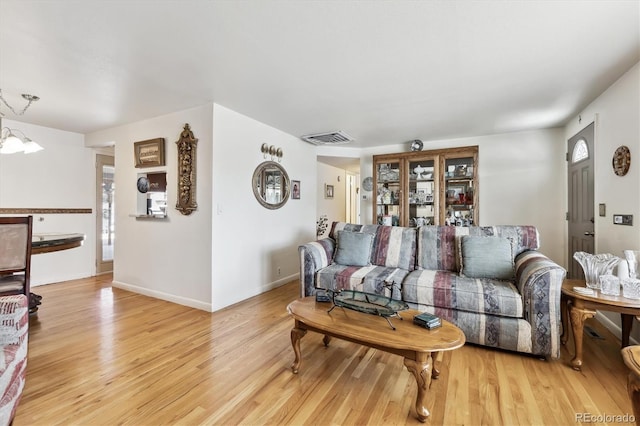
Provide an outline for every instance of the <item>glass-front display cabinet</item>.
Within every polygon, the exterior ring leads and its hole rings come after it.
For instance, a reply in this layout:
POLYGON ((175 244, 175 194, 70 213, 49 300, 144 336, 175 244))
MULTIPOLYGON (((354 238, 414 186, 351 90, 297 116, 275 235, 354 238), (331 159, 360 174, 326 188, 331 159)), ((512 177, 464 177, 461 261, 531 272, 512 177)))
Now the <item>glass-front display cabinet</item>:
POLYGON ((444 197, 446 208, 443 222, 445 225, 464 226, 469 226, 477 224, 475 217, 477 211, 476 200, 476 187, 477 180, 475 177, 475 164, 474 157, 455 157, 444 159, 444 197))
POLYGON ((401 176, 402 172, 400 160, 391 158, 377 164, 375 168, 375 180, 376 196, 375 200, 376 206, 375 212, 376 216, 376 222, 380 224, 399 226, 401 222, 402 213, 400 201, 402 192, 401 176))
POLYGON ((478 189, 477 168, 478 146, 469 147, 379 155, 373 157, 375 198, 374 223, 399 226, 445 225, 458 226, 478 225, 478 189))

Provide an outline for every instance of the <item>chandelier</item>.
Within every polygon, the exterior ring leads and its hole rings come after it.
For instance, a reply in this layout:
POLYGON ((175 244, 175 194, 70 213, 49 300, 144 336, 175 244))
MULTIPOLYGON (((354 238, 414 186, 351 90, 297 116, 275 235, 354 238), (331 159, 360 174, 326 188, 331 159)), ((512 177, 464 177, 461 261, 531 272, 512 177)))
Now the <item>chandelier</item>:
MULTIPOLYGON (((36 152, 41 150, 44 148, 32 140, 28 137, 20 130, 2 126, 2 118, 6 115, 0 111, 0 154, 10 154, 20 152, 27 154, 36 152)), ((22 98, 28 102, 21 111, 17 111, 3 98, 1 88, 0 91, 0 101, 16 115, 23 115, 33 102, 39 100, 38 96, 26 94, 22 94, 22 98)))

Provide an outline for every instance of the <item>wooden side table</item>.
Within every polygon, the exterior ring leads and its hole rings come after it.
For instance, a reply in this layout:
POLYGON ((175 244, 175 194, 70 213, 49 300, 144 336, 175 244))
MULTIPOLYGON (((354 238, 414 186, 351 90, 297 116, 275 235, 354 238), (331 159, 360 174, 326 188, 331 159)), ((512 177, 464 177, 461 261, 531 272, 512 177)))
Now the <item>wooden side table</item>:
POLYGON ((568 325, 570 321, 574 337, 575 355, 571 362, 572 367, 576 370, 581 370, 582 362, 583 330, 585 320, 594 316, 597 310, 616 312, 621 313, 622 333, 621 343, 623 348, 628 346, 634 316, 640 315, 640 300, 629 299, 622 296, 614 296, 604 295, 598 291, 591 295, 586 295, 573 291, 573 287, 585 287, 585 280, 567 279, 562 284, 561 311, 563 330, 560 342, 565 346, 568 339, 568 325))

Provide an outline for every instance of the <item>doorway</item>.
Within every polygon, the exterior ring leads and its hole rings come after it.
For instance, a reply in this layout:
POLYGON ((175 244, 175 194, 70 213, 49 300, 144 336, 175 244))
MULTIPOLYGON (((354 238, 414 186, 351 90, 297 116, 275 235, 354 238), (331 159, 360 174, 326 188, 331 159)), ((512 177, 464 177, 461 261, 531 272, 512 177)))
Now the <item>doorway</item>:
POLYGON ((594 192, 594 122, 586 127, 568 140, 568 212, 567 216, 568 222, 568 250, 569 262, 568 278, 584 278, 583 270, 573 258, 573 254, 577 251, 582 251, 593 254, 595 250, 594 192))
POLYGON ((345 193, 346 201, 346 221, 349 223, 355 223, 360 224, 360 220, 359 185, 359 174, 347 171, 346 174, 346 189, 345 193))
POLYGON ((115 229, 114 223, 115 221, 114 206, 115 184, 114 186, 115 168, 114 157, 100 154, 96 154, 96 159, 96 268, 96 274, 108 273, 113 271, 113 264, 115 229))

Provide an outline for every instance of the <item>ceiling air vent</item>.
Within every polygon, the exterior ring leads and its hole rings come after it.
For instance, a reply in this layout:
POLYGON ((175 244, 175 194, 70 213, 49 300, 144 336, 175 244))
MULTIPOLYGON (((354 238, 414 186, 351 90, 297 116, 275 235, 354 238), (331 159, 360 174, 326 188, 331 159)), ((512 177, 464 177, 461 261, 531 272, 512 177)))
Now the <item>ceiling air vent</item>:
POLYGON ((341 131, 337 131, 333 132, 322 133, 307 135, 302 136, 301 139, 312 144, 317 145, 329 145, 344 144, 355 140, 345 133, 341 131))

